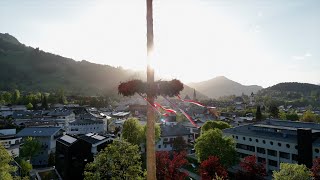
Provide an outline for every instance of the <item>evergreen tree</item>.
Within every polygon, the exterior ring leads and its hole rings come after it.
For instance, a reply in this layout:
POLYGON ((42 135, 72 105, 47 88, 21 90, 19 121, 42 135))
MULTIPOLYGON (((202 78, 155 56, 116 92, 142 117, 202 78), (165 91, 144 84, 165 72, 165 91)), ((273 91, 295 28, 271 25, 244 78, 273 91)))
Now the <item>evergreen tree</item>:
POLYGON ((257 106, 256 115, 256 120, 259 120, 257 121, 262 120, 262 115, 260 105, 257 106))

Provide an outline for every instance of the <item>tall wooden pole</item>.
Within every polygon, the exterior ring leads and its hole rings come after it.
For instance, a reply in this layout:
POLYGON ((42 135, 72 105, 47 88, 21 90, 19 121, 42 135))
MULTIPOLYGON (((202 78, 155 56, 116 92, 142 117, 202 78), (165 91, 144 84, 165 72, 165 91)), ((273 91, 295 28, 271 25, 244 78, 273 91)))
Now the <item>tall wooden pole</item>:
MULTIPOLYGON (((154 98, 153 87, 152 89, 154 82, 154 72, 153 67, 150 66, 150 61, 153 61, 152 56, 154 43, 153 36, 153 0, 146 0, 147 9, 147 13, 146 17, 147 21, 147 56, 148 60, 147 71, 147 85, 148 83, 147 99, 152 106, 154 103, 154 98)), ((156 180, 156 167, 155 146, 155 115, 153 110, 151 106, 149 105, 148 104, 147 113, 147 138, 146 136, 147 142, 147 180, 156 180)))

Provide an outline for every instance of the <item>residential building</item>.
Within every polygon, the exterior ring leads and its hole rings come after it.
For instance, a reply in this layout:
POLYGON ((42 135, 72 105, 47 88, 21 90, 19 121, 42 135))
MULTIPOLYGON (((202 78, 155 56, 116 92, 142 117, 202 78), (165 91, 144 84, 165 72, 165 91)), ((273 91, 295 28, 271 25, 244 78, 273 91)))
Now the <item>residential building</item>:
POLYGON ((86 163, 92 162, 95 155, 101 150, 105 148, 108 144, 112 143, 113 139, 112 137, 103 136, 93 133, 89 133, 89 134, 78 136, 65 135, 57 140, 56 155, 56 167, 59 173, 60 173, 64 180, 83 179, 83 174, 84 168, 86 163))
POLYGON ((67 129, 67 134, 79 134, 96 133, 103 133, 105 129, 105 124, 103 120, 99 120, 83 119, 78 119, 74 121, 69 123, 69 125, 67 129))
POLYGON ((70 122, 75 121, 75 115, 72 110, 67 109, 63 108, 59 108, 61 109, 55 109, 51 111, 47 114, 47 116, 54 119, 59 125, 60 126, 65 130, 67 130, 68 127, 70 122))
POLYGON ((1 129, 0 132, 0 144, 2 144, 9 154, 13 157, 19 157, 19 151, 21 140, 23 138, 17 137, 16 136, 16 129, 1 129))
POLYGON ((258 162, 266 162, 266 168, 268 172, 272 172, 274 170, 279 170, 280 162, 305 164, 309 169, 312 165, 312 162, 314 158, 320 157, 320 124, 293 121, 275 120, 266 120, 266 121, 253 124, 253 123, 236 127, 223 130, 224 134, 228 136, 231 136, 235 139, 237 151, 241 159, 250 155, 256 155, 258 162))
POLYGON ((64 131, 59 127, 28 127, 21 130, 21 131, 17 133, 17 137, 22 137, 22 143, 26 138, 31 137, 33 137, 39 141, 40 141, 41 145, 41 151, 36 156, 31 159, 31 164, 38 166, 46 166, 48 163, 48 161, 50 153, 54 153, 56 149, 56 140, 60 137, 62 136, 64 131))
POLYGON ((172 151, 173 149, 173 143, 174 139, 180 136, 183 137, 183 138, 187 144, 191 141, 194 141, 194 137, 193 133, 189 132, 191 131, 185 127, 179 123, 175 125, 174 124, 168 125, 163 124, 160 126, 161 130, 160 140, 157 142, 156 146, 156 150, 159 151, 172 151))

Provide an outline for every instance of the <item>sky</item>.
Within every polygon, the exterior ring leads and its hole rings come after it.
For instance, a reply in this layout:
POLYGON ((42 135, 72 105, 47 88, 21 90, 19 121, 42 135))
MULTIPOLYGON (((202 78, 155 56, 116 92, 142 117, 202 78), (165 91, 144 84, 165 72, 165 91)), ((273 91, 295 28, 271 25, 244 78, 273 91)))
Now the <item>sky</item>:
MULTIPOLYGON (((282 82, 302 82, 320 84, 320 0, 184 0, 154 0, 154 23, 155 45, 153 57, 150 62, 155 69, 156 76, 167 78, 177 78, 186 83, 203 81, 219 76, 225 76, 244 85, 259 85, 266 87, 282 82)), ((96 63, 112 65, 116 67, 121 66, 128 69, 145 70, 147 65, 146 50, 146 9, 145 0, 57 0, 53 1, 37 0, 0 0, 0 32, 14 35, 21 43, 34 47, 38 47, 42 50, 74 59, 78 61, 85 60, 96 63)))

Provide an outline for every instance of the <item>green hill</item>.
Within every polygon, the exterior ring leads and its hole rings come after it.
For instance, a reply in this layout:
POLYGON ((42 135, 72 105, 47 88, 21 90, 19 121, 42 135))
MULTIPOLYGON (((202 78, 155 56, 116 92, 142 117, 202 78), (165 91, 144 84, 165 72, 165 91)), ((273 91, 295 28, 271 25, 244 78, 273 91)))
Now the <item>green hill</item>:
POLYGON ((105 93, 109 91, 114 91, 119 83, 123 81, 141 76, 141 73, 105 65, 95 64, 84 60, 79 62, 74 60, 57 55, 45 52, 41 50, 26 46, 22 44, 14 37, 8 34, 0 34, 0 90, 5 90, 18 89, 26 91, 54 91, 61 88, 68 92, 75 94, 95 95, 105 93))

